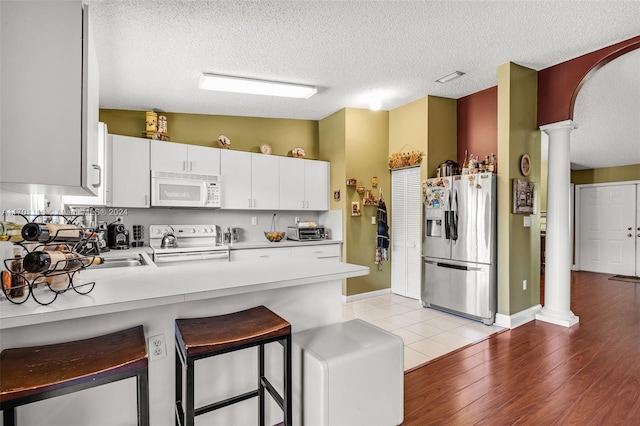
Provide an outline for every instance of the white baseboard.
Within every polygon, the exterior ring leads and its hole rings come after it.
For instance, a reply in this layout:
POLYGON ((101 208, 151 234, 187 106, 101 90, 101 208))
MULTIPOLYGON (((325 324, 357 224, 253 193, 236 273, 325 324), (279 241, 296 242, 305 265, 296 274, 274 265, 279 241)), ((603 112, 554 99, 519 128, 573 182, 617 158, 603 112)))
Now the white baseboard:
POLYGON ((495 321, 495 325, 511 329, 518 327, 527 323, 535 319, 537 313, 541 310, 542 306, 539 304, 531 307, 525 310, 516 313, 511 315, 506 315, 498 313, 496 315, 495 321))
POLYGON ((350 302, 354 301, 368 298, 382 295, 391 293, 390 287, 386 289, 383 289, 369 292, 361 293, 349 296, 344 296, 343 294, 343 302, 350 302))

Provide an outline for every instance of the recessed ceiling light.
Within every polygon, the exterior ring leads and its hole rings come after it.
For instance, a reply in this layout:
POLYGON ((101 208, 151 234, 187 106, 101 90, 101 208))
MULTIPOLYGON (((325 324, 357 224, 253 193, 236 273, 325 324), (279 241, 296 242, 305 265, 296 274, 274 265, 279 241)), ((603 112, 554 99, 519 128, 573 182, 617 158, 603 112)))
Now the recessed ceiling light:
POLYGON ((262 95, 287 97, 298 98, 309 98, 317 92, 316 87, 303 85, 245 78, 204 73, 200 76, 199 83, 199 88, 209 90, 262 95))
POLYGON ((465 73, 460 71, 456 71, 452 73, 440 78, 441 79, 437 79, 436 82, 443 83, 445 83, 457 78, 465 74, 465 73))

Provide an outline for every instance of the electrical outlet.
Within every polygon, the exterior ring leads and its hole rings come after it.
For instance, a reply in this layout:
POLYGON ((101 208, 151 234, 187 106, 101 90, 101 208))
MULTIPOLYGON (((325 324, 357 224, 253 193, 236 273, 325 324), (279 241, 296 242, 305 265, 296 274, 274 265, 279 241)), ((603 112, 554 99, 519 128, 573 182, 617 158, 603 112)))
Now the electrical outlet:
POLYGON ((527 279, 523 280, 523 290, 527 290, 527 280, 525 280, 527 279))
POLYGON ((167 356, 165 340, 165 334, 159 334, 161 335, 152 336, 148 338, 148 350, 149 360, 153 361, 164 358, 167 356))
POLYGON ((376 216, 371 216, 371 224, 374 225, 376 224, 376 216))
POLYGON ((296 216, 295 219, 295 224, 298 225, 300 221, 300 217, 296 216))
POLYGON ((256 217, 252 217, 251 221, 252 225, 257 225, 258 223, 258 218, 256 217))

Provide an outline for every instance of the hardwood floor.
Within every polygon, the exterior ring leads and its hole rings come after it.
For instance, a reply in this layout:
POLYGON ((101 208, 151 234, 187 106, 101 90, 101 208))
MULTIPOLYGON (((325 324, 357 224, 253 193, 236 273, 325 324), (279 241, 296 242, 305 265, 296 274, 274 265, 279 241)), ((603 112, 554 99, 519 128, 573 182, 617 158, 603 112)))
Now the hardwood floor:
POLYGON ((405 425, 530 425, 578 425, 640 425, 640 284, 609 280, 610 274, 572 272, 571 309, 580 319, 580 323, 570 329, 538 321, 533 321, 515 329, 503 332, 480 343, 446 356, 405 374, 405 425))

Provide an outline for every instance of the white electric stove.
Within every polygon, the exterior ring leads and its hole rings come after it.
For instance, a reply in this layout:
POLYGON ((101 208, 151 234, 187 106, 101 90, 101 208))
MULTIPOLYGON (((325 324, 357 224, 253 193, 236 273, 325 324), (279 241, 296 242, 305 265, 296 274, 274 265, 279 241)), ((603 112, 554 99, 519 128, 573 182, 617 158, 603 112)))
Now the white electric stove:
POLYGON ((153 259, 157 266, 162 266, 176 262, 182 262, 201 261, 205 262, 218 261, 228 262, 230 257, 229 247, 222 244, 222 237, 219 226, 214 225, 149 225, 150 245, 153 251, 153 259), (175 246, 162 246, 163 237, 173 233, 176 242, 175 246))

